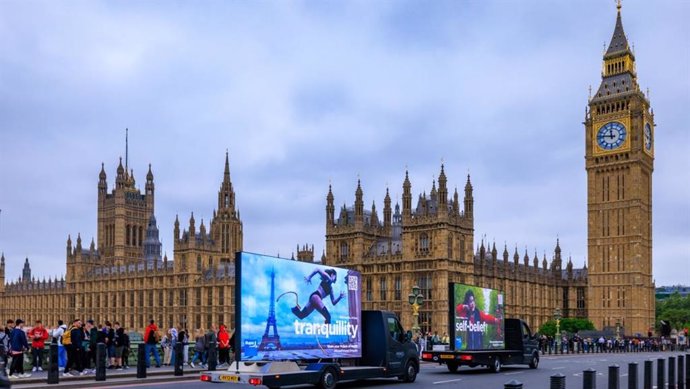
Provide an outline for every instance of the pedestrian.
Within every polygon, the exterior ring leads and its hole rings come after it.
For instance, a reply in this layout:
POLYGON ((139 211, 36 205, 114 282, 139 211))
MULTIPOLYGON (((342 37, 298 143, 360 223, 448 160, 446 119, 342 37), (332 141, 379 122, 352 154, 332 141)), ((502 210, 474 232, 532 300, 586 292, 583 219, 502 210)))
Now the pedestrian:
POLYGON ((150 355, 153 354, 156 364, 156 368, 160 368, 160 356, 158 352, 157 346, 160 340, 160 335, 158 332, 158 328, 154 320, 150 320, 150 324, 146 327, 144 335, 146 360, 146 368, 150 367, 150 355))
POLYGON ((195 368, 194 362, 198 360, 200 362, 199 366, 204 367, 206 363, 206 353, 207 351, 206 346, 205 335, 202 329, 197 329, 195 332, 195 354, 190 363, 190 367, 195 368))
POLYGON ((187 329, 182 325, 179 326, 178 335, 178 342, 182 344, 183 346, 183 359, 182 364, 186 365, 189 362, 188 357, 189 343, 188 345, 189 339, 187 329))
POLYGON ((80 319, 75 319, 67 331, 63 334, 62 339, 63 344, 67 349, 67 362, 62 376, 72 376, 70 370, 73 366, 79 375, 85 375, 82 363, 83 363, 83 350, 82 346, 84 335, 82 324, 80 319))
POLYGON ((130 338, 124 327, 121 327, 122 332, 120 336, 121 338, 121 343, 123 344, 122 359, 122 363, 123 369, 128 369, 129 367, 128 359, 130 354, 131 348, 130 338))
POLYGON ((58 366, 60 370, 66 366, 67 356, 66 348, 62 342, 62 338, 64 334, 67 329, 67 327, 62 320, 58 320, 58 324, 57 328, 53 330, 52 338, 53 337, 53 342, 57 342, 58 346, 58 366))
POLYGON ((106 321, 103 330, 105 337, 105 343, 107 352, 108 362, 108 369, 114 369, 115 367, 114 360, 115 362, 115 343, 114 345, 115 332, 110 321, 106 321))
POLYGON ((171 353, 171 338, 169 330, 163 337, 161 341, 161 348, 163 349, 164 355, 163 359, 163 363, 166 367, 170 365, 171 353))
POLYGON ((12 357, 12 361, 9 374, 11 378, 26 378, 32 376, 24 372, 24 361, 23 357, 24 351, 29 349, 26 333, 24 332, 23 319, 17 319, 14 324, 15 324, 10 336, 10 354, 12 357))
MULTIPOLYGON (((9 369, 8 362, 8 357, 10 350, 10 337, 6 333, 6 327, 2 327, 0 330, 0 359, 3 363, 4 368, 9 369)), ((6 372, 0 372, 0 374, 6 374, 6 372)))
POLYGON ((175 362, 176 355, 175 348, 176 350, 176 345, 178 342, 178 332, 177 328, 173 325, 168 331, 170 335, 171 343, 170 342, 171 352, 170 365, 174 366, 175 362))
POLYGON ((219 367, 225 367, 229 365, 230 338, 229 334, 226 329, 225 325, 220 324, 220 329, 218 333, 218 341, 219 367))
POLYGON ((33 368, 32 369, 33 372, 39 371, 43 371, 42 367, 43 363, 43 357, 45 345, 45 341, 49 338, 48 332, 43 326, 41 320, 36 320, 35 325, 29 332, 29 336, 32 340, 31 346, 33 359, 32 364, 33 368))
POLYGON ((122 338, 124 334, 124 329, 120 327, 119 321, 114 323, 114 334, 113 341, 114 353, 113 364, 114 368, 118 370, 122 370, 122 356, 124 349, 124 343, 122 338))
POLYGON ((99 338, 99 332, 97 328, 94 324, 94 320, 90 319, 86 323, 86 328, 89 333, 89 339, 87 353, 87 362, 84 367, 88 369, 92 362, 92 372, 95 373, 96 369, 96 356, 97 346, 99 338))
MULTIPOLYGON (((216 327, 212 323, 210 327, 204 336, 205 347, 207 351, 211 349, 211 345, 217 346, 217 338, 216 327)), ((207 352, 206 365, 210 362, 211 354, 210 356, 210 352, 211 351, 207 352)), ((217 363, 218 361, 217 356, 217 352, 215 355, 216 360, 213 362, 217 363)))

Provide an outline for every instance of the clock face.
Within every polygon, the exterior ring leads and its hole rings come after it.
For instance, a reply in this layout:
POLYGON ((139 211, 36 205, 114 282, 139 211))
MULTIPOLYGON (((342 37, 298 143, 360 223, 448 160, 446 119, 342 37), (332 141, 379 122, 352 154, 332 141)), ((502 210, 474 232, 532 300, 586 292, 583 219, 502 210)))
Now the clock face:
POLYGON ((651 151, 652 145, 652 131, 650 123, 646 123, 644 129, 644 142, 645 148, 647 151, 651 151))
POLYGON ((625 141, 627 133, 625 126, 621 123, 617 122, 609 122, 600 128, 597 134, 597 142, 600 147, 605 150, 611 150, 619 148, 625 141))

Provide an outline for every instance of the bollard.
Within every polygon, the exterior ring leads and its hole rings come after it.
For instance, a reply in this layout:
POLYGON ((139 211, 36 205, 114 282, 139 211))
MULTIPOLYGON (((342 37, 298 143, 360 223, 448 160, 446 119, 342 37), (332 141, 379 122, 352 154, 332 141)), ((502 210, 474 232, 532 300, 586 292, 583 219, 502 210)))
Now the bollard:
POLYGON ((686 354, 685 357, 685 385, 686 389, 690 389, 690 354, 686 354))
POLYGON ((184 345, 180 342, 179 342, 175 344, 173 352, 175 353, 174 376, 183 376, 183 349, 184 345))
POLYGON ((217 357, 218 357, 217 350, 217 346, 215 342, 210 342, 209 345, 207 369, 209 371, 214 371, 216 370, 217 362, 218 362, 217 357))
POLYGON ((50 344, 49 351, 49 360, 47 376, 47 384, 59 384, 59 378, 58 355, 58 344, 54 342, 50 344))
POLYGON ((106 381, 106 347, 104 343, 98 343, 96 353, 96 370, 95 381, 106 381))
POLYGON ((653 361, 651 360, 646 360, 644 364, 644 375, 643 388, 646 389, 652 389, 653 383, 653 361))
POLYGON ((678 389, 683 389, 685 388, 684 367, 684 356, 679 354, 678 358, 677 371, 678 371, 677 376, 677 385, 678 389))
POLYGON ((550 379, 550 389, 565 389, 566 387, 566 376, 560 373, 556 374, 551 376, 550 379))
POLYGON ((638 364, 636 363, 629 363, 628 366, 628 389, 638 389, 638 364))
POLYGON ((144 343, 138 345, 137 356, 138 354, 137 367, 137 378, 147 378, 146 361, 146 351, 145 347, 146 347, 144 343))
POLYGON ((523 388, 523 384, 521 382, 514 380, 512 380, 504 384, 504 389, 521 389, 523 388))
POLYGON ((620 371, 619 365, 614 364, 614 365, 609 366, 608 371, 608 389, 620 389, 620 382, 619 369, 620 371))
POLYGON ((665 361, 662 357, 657 360, 657 388, 661 388, 659 389, 665 388, 665 361))
POLYGON ((596 389, 596 370, 590 368, 588 369, 583 371, 583 389, 596 389))
POLYGON ((676 381, 675 368, 676 364, 675 357, 669 357, 668 360, 668 389, 676 389, 675 382, 676 381))

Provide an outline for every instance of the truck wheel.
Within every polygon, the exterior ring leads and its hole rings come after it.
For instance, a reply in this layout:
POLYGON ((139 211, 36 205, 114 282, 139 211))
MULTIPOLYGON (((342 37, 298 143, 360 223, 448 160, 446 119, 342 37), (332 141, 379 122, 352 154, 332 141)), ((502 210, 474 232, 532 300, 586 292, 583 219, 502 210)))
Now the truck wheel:
POLYGON ((499 357, 496 357, 494 360, 493 364, 489 367, 491 371, 496 373, 500 372, 501 368, 501 361, 499 357))
POLYGON ((457 372, 459 367, 457 363, 447 363, 447 367, 449 372, 454 373, 456 373, 457 372))
POLYGON ((530 368, 533 369, 537 369, 539 364, 539 358, 538 353, 534 353, 533 356, 532 360, 529 365, 530 368))
POLYGON ((417 372, 417 367, 415 363, 411 361, 408 361, 405 366, 405 370, 403 376, 402 375, 402 380, 407 383, 412 383, 416 380, 417 372))
POLYGON ((319 381, 318 387, 321 389, 335 389, 337 384, 337 378, 335 370, 331 368, 327 368, 322 375, 319 381))

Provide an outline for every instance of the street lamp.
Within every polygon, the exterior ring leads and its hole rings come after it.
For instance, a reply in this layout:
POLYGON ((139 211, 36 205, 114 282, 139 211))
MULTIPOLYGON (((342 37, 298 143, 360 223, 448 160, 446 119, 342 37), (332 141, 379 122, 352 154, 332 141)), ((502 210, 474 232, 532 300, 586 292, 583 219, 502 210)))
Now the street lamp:
POLYGON ((412 308, 414 323, 412 329, 415 332, 419 331, 419 323, 418 319, 419 315, 419 307, 424 301, 423 294, 420 293, 420 288, 416 285, 412 287, 412 292, 408 296, 408 301, 412 308))
POLYGON ((560 320, 562 316, 560 308, 556 308, 554 312, 554 318, 556 322, 556 335, 555 333, 556 341, 556 349, 557 353, 560 347, 561 341, 560 324, 560 320))

